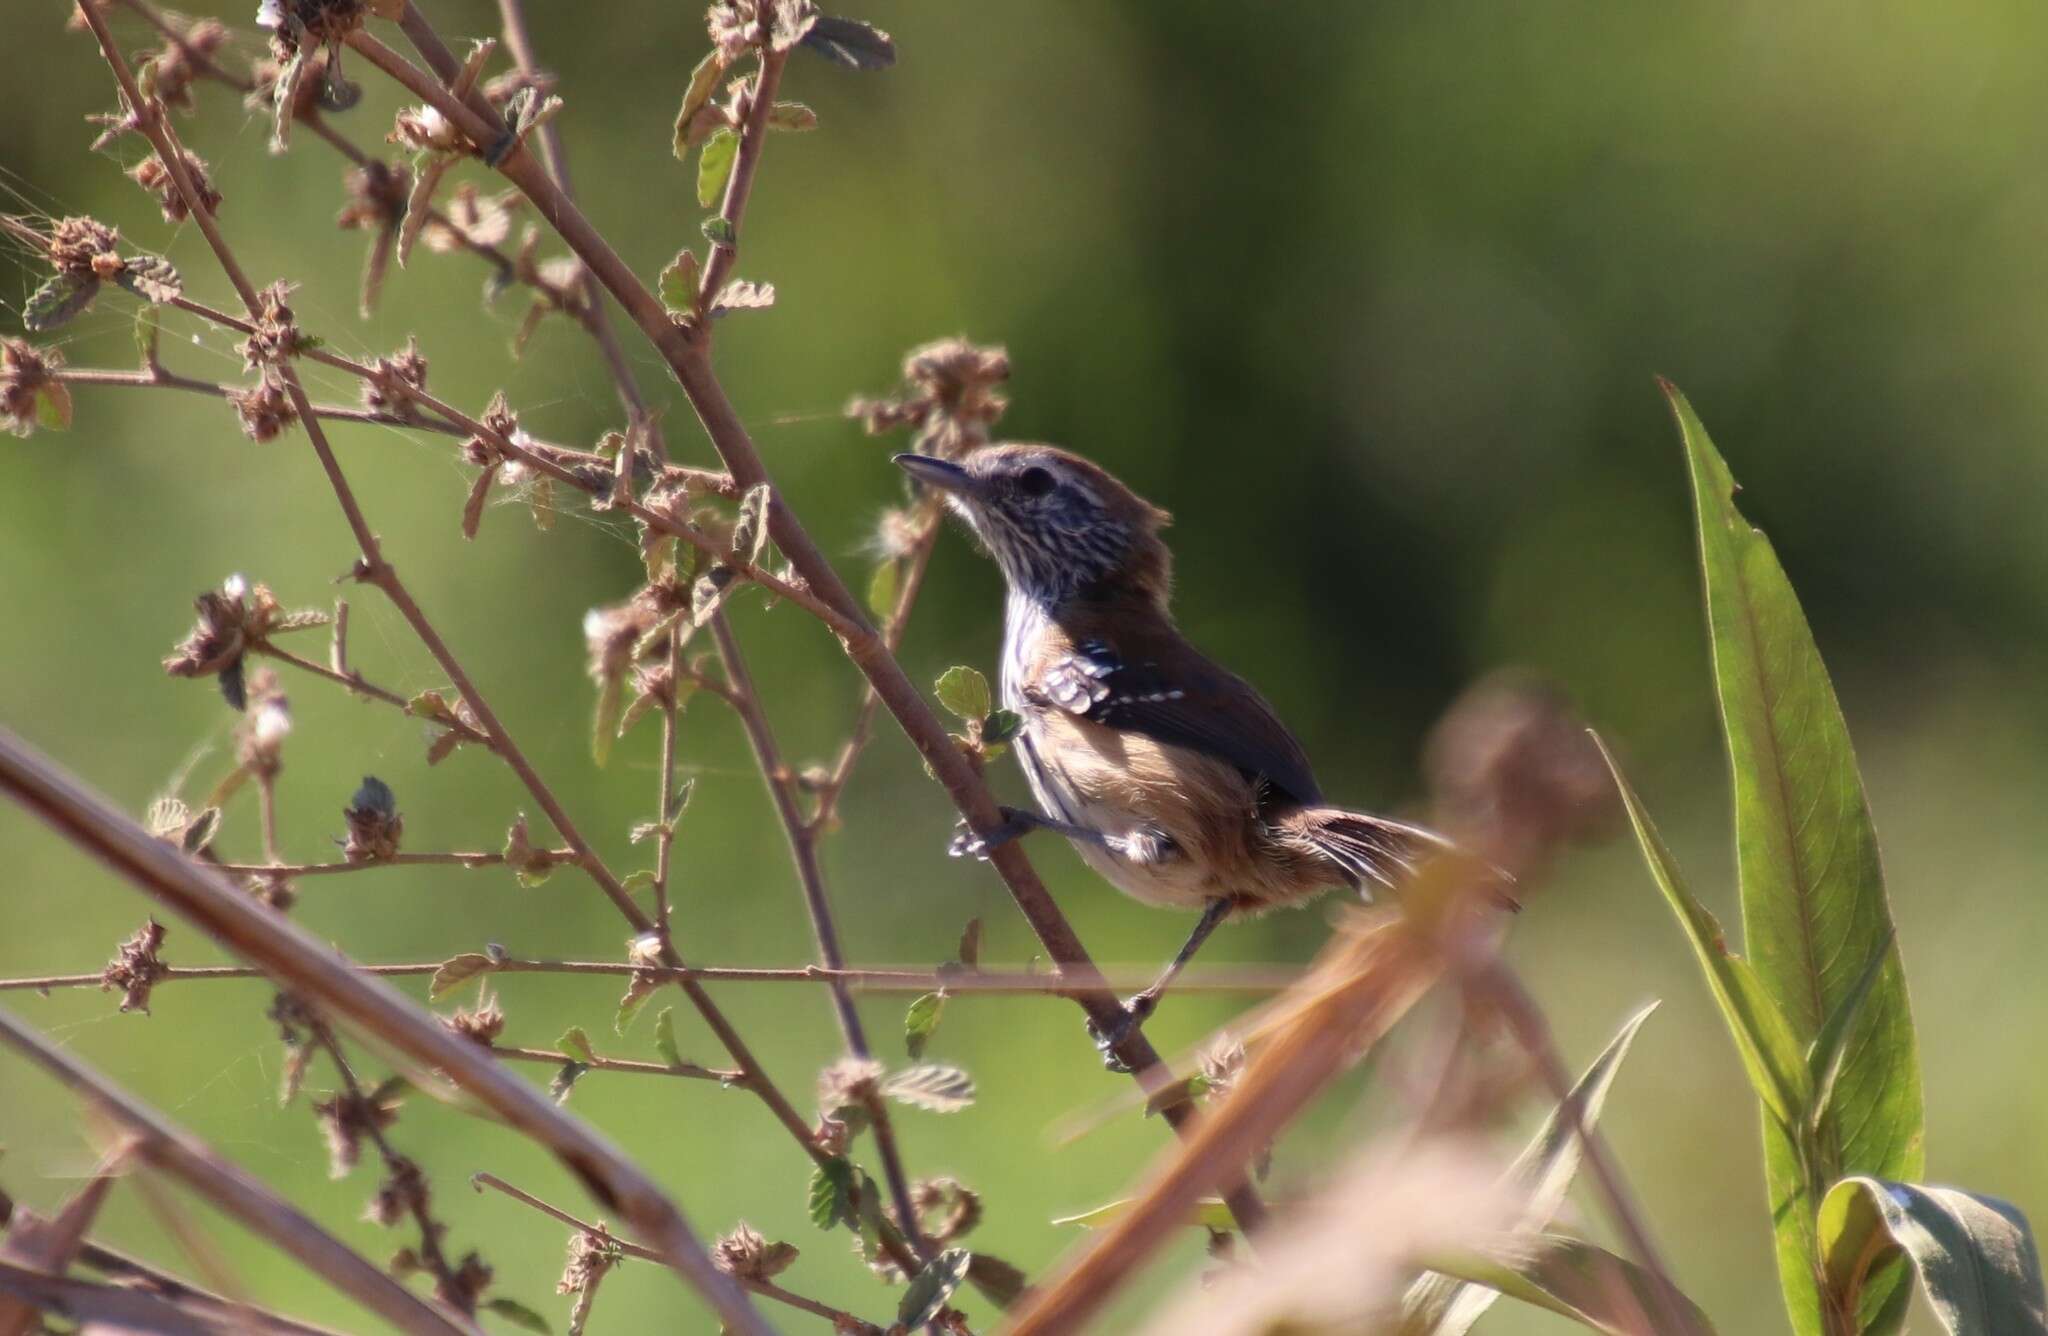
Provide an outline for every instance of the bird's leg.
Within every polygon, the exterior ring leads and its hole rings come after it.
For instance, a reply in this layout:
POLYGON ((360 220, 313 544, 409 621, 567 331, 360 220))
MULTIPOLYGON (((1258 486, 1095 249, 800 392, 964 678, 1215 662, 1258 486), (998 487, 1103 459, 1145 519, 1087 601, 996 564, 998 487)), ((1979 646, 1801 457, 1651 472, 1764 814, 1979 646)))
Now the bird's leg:
POLYGON ((1113 1051, 1135 1027, 1140 1026, 1155 1010, 1160 997, 1183 970, 1207 939, 1228 915, 1233 903, 1227 897, 1209 900, 1202 915, 1184 945, 1155 982, 1123 1004, 1121 1018, 1106 1028, 1098 1027, 1091 1018, 1087 1026, 1097 1046, 1104 1054, 1105 1065, 1112 1070, 1127 1070, 1113 1051))
POLYGON ((994 850, 1019 837, 1039 829, 1049 830, 1073 839, 1108 846, 1108 837, 1093 829, 1048 817, 1034 811, 1005 806, 1000 808, 1004 822, 983 835, 975 832, 965 820, 961 821, 948 847, 948 854, 954 857, 972 857, 985 861, 994 850))

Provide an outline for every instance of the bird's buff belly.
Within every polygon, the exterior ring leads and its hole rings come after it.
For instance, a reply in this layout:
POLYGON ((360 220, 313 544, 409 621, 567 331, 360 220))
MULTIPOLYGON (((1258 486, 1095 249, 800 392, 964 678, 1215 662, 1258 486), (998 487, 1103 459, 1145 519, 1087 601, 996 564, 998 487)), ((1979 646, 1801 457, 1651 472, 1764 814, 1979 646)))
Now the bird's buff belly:
POLYGON ((1291 897, 1262 895, 1261 878, 1246 862, 1242 827, 1249 813, 1249 795, 1221 806, 1233 818, 1198 829, 1188 786, 1212 795, 1216 783, 1245 790, 1242 779, 1204 757, 1076 720, 1031 721, 1018 739, 1018 756, 1032 792, 1047 815, 1105 836, 1111 847, 1081 838, 1071 843, 1095 873, 1138 901, 1163 907, 1199 909, 1215 898, 1282 902, 1291 897))

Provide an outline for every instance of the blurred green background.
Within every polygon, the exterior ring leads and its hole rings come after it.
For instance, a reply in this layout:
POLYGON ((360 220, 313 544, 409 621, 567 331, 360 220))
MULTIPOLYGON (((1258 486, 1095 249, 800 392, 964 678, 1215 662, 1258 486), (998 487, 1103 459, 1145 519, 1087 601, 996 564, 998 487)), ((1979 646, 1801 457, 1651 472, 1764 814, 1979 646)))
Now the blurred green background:
MULTIPOLYGON (((1365 805, 1413 802, 1421 738, 1462 687, 1502 664, 1551 674, 1620 747, 1702 894, 1734 919, 1723 759, 1713 717, 1680 451, 1651 377, 1676 379, 1709 423, 1802 595, 1864 760, 1914 998, 1927 1085, 1929 1175, 2048 1213, 2048 1080, 2014 1040, 2048 1027, 2038 869, 2048 862, 2048 526, 2043 526, 2048 332, 2047 12, 2016 3, 1242 5, 874 4, 862 11, 899 40, 898 68, 865 77, 804 58, 786 88, 819 110, 822 131, 772 142, 740 272, 776 283, 778 307, 722 325, 719 368, 787 497, 850 573, 900 486, 886 452, 838 416, 850 395, 889 388, 907 347, 952 332, 1007 345, 1016 371, 1004 434, 1081 448, 1174 512, 1184 627, 1263 687, 1306 740, 1331 794, 1365 805)), ((228 764, 231 717, 212 688, 160 674, 196 591, 240 570, 296 605, 326 603, 354 550, 301 435, 255 447, 211 399, 81 389, 76 428, 0 448, 0 718, 138 813, 201 748, 199 792, 228 764)), ((1645 997, 1665 997, 1621 1078, 1606 1121, 1687 1287, 1728 1332, 1782 1331, 1751 1100, 1684 945, 1631 847, 1575 856, 1517 925, 1514 948, 1578 1063, 1645 997)), ((457 533, 468 474, 444 439, 341 426, 337 446, 396 562, 534 759, 617 867, 640 865, 626 831, 652 814, 653 727, 593 767, 581 615, 630 591, 639 563, 623 532, 576 509, 540 535, 519 506, 494 509, 473 546, 457 533)), ((617 422, 607 376, 586 340, 556 320, 511 364, 518 299, 481 311, 476 261, 421 253, 368 323, 354 314, 361 234, 335 232, 340 160, 309 135, 270 158, 266 121, 214 86, 183 130, 213 165, 228 233, 256 280, 296 279, 300 320, 344 352, 378 354, 419 333, 438 393, 473 410, 502 387, 536 435, 583 444, 617 422)), ((1096 1067, 1070 1005, 966 998, 951 1006, 932 1056, 970 1068, 983 1094, 970 1112, 900 1120, 915 1171, 955 1173, 987 1195, 978 1244, 1037 1272, 1075 1240, 1048 1219, 1110 1199, 1162 1144, 1162 1128, 1131 1115, 1059 1148, 1047 1128, 1123 1090, 1096 1067)), ((278 1051, 255 983, 166 986, 146 1019, 94 991, 0 1000, 155 1102, 376 1256, 402 1241, 358 1219, 373 1173, 334 1183, 305 1110, 276 1108, 278 1051)), ((695 7, 533 3, 536 38, 569 103, 561 121, 588 211, 645 276, 698 234, 692 175, 669 156, 670 118, 705 38, 695 7)), ((879 1317, 894 1301, 803 1214, 806 1165, 749 1098, 707 1086, 596 1074, 570 1106, 639 1153, 708 1232, 743 1218, 804 1248, 792 1286, 879 1317)), ((942 857, 951 812, 886 726, 856 779, 826 865, 853 960, 931 963, 980 914, 992 963, 1026 960, 1033 943, 990 872, 942 857)), ((82 116, 113 105, 107 74, 54 0, 16 7, 0 50, 0 168, 15 211, 97 214, 178 261, 197 296, 230 301, 194 228, 172 228, 122 175, 135 143, 92 157, 82 116)), ((286 848, 321 859, 363 772, 394 785, 412 849, 495 847, 526 799, 481 755, 426 769, 415 723, 290 678, 296 726, 281 787, 286 848)), ((701 963, 797 964, 812 948, 780 836, 732 719, 700 698, 682 740, 698 792, 678 845, 678 926, 701 963)), ((617 956, 619 922, 574 876, 522 891, 505 874, 399 870, 303 883, 299 921, 370 962, 439 958, 495 939, 516 953, 617 956)), ((568 1203, 580 1195, 548 1162, 488 1126, 415 1107, 396 1136, 434 1171, 455 1248, 482 1247, 505 1293, 555 1314, 561 1231, 462 1179, 485 1168, 568 1203)), ((0 812, 0 974, 95 970, 145 912, 137 896, 15 812, 0 812)), ((798 614, 741 598, 740 627, 792 758, 830 755, 858 685, 831 642, 798 614)), ((31 1205, 55 1203, 93 1159, 74 1102, 14 1057, 0 1054, 0 1181, 31 1205)), ((996 573, 949 534, 903 653, 914 678, 995 658, 996 573)), ((1177 945, 1186 922, 1126 903, 1051 843, 1035 855, 1098 959, 1150 966, 1177 945)), ((764 985, 719 993, 800 1103, 836 1037, 822 992, 764 985)), ((506 978, 511 1041, 542 1045, 578 1022, 610 1053, 650 1056, 650 1024, 614 1038, 608 985, 506 978)), ((358 592, 352 656, 368 675, 411 692, 442 681, 396 615, 358 592)), ((597 1330, 708 1328, 670 1278, 631 1266, 606 1283, 597 1330)), ((342 1326, 366 1320, 265 1247, 228 1230, 234 1263, 256 1296, 342 1326)), ((1298 1180, 1369 1128, 1374 1098, 1355 1080, 1280 1148, 1276 1183, 1298 1180)), ((1303 962, 1327 932, 1319 909, 1223 931, 1208 960, 1303 962)), ((115 293, 62 337, 74 366, 128 366, 130 302, 115 293)), ((168 321, 165 361, 193 375, 237 377, 229 343, 180 316, 168 321)), ((1230 1014, 1211 999, 1169 1002, 1152 1030, 1171 1050, 1230 1014)), ((657 362, 633 351, 683 453, 711 456, 657 362)), ((178 1263, 158 1223, 123 1194, 109 1238, 178 1263)), ((1202 1265, 1193 1231, 1123 1310, 1139 1312, 1202 1265)), ((379 146, 397 101, 372 77, 346 132, 379 146)), ((436 0, 426 9, 451 38, 494 31, 490 5, 436 0)), ((224 848, 257 853, 248 797, 231 810, 224 848)), ((894 1050, 901 1000, 868 999, 863 1014, 894 1050)), ((13 309, 39 279, 10 256, 0 290, 13 309)), ((166 957, 201 964, 214 953, 174 923, 166 957)), ((1502 1305, 1490 1331, 1559 1329, 1502 1305)), ((353 400, 354 388, 308 366, 318 399, 353 400)), ((679 1027, 690 1057, 719 1056, 694 1018, 679 1027)))

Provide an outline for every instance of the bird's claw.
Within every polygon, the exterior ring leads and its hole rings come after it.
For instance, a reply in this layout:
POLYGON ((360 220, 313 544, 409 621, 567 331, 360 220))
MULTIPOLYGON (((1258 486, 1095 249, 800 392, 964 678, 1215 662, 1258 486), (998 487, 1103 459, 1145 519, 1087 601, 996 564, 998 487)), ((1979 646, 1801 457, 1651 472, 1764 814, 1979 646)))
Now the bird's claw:
POLYGON ((965 818, 956 823, 955 833, 948 846, 948 854, 953 857, 970 857, 986 862, 994 850, 1038 826, 1042 822, 1035 814, 1021 809, 1004 806, 999 809, 1003 819, 1002 823, 984 835, 976 832, 965 818))
POLYGON ((1120 1074, 1129 1074, 1133 1069, 1115 1050, 1154 1013, 1157 1005, 1157 996, 1149 992, 1141 992, 1122 1004, 1118 1018, 1106 1026, 1098 1025, 1093 1016, 1088 1019, 1086 1027, 1095 1047, 1102 1053, 1105 1069, 1120 1074))
POLYGON ((956 829, 947 847, 948 856, 956 858, 971 857, 979 861, 988 861, 990 848, 987 840, 973 830, 967 820, 963 819, 956 824, 956 829))

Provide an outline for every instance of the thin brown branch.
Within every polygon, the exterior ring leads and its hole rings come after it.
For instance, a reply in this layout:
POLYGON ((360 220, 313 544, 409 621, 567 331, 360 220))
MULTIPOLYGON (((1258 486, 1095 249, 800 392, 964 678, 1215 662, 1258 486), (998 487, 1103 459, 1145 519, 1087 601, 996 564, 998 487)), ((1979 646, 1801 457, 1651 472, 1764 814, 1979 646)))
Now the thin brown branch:
MULTIPOLYGON (((585 1221, 487 1172, 472 1174, 471 1184, 479 1191, 489 1187, 584 1234, 592 1235, 617 1247, 621 1255, 642 1260, 660 1260, 652 1251, 597 1224, 585 1221)), ((793 1293, 766 1281, 741 1279, 740 1283, 755 1292, 840 1325, 840 1329, 860 1333, 864 1336, 883 1336, 883 1329, 846 1312, 793 1293)))
MULTIPOLYGON (((811 922, 820 963, 833 972, 844 968, 844 957, 818 857, 814 832, 798 808, 788 773, 745 658, 723 611, 713 614, 710 624, 731 690, 728 699, 741 720, 784 832, 811 922)), ((900 1230, 922 1261, 930 1258, 910 1195, 909 1181, 886 1109, 877 1102, 870 1107, 876 1146, 900 1230)), ((830 985, 831 1000, 849 1053, 858 1058, 870 1058, 869 1044, 849 990, 836 979, 830 985)))
POLYGON ((180 50, 184 57, 201 73, 243 94, 249 93, 254 86, 251 81, 226 69, 190 43, 185 35, 160 12, 142 0, 122 0, 126 7, 137 14, 180 50))
MULTIPOLYGON (((424 1268, 435 1279, 437 1295, 443 1302, 470 1315, 474 1299, 469 1295, 440 1244, 446 1228, 432 1217, 425 1191, 401 1193, 418 1230, 419 1242, 416 1252, 424 1268)), ((350 1102, 359 1106, 366 1101, 367 1095, 332 1028, 316 1012, 311 1023, 312 1041, 326 1053, 350 1102)), ((377 1150, 387 1173, 395 1178, 408 1173, 419 1174, 417 1166, 396 1150, 383 1128, 370 1118, 361 1125, 377 1150)))
MULTIPOLYGON (((657 459, 666 459, 666 444, 658 422, 650 413, 636 377, 594 284, 586 277, 579 281, 585 299, 578 307, 587 311, 584 323, 609 367, 620 400, 633 422, 647 422, 649 440, 657 459)), ((531 41, 521 0, 498 0, 505 40, 521 73, 531 82, 545 79, 531 41)), ((542 124, 539 133, 547 168, 567 199, 577 198, 557 119, 542 124)))
POLYGON ((424 1069, 440 1071, 520 1133, 554 1153, 605 1209, 617 1212, 738 1331, 764 1336, 768 1329, 741 1293, 714 1267, 680 1210, 637 1166, 476 1045, 448 1031, 437 1018, 384 984, 358 972, 322 943, 159 840, 4 729, 0 729, 0 791, 234 954, 262 967, 273 980, 412 1059, 424 1069))
MULTIPOLYGON (((873 724, 880 699, 872 684, 864 681, 853 724, 825 783, 819 788, 810 823, 815 831, 828 831, 836 818, 838 803, 857 763, 872 738, 873 724)), ((924 523, 903 563, 904 573, 895 606, 890 610, 881 634, 890 654, 899 652, 914 606, 921 592, 942 524, 942 514, 936 505, 927 503, 924 523)))
MULTIPOLYGON (((163 388, 199 393, 224 399, 238 388, 222 383, 187 377, 166 371, 125 371, 89 368, 57 368, 49 373, 51 378, 62 383, 102 387, 163 388)), ((366 409, 331 405, 314 405, 314 413, 322 419, 420 429, 458 435, 465 434, 450 424, 421 418, 405 418, 366 409)))
MULTIPOLYGON (((698 966, 645 968, 621 962, 507 958, 494 962, 488 972, 591 975, 622 979, 643 972, 662 982, 696 981, 731 983, 828 983, 877 994, 913 995, 942 990, 953 996, 1069 996, 1074 985, 1057 975, 1017 969, 964 972, 901 968, 851 968, 835 971, 814 965, 784 968, 698 966)), ((1184 972, 1174 985, 1176 994, 1262 996, 1286 990, 1303 977, 1297 968, 1205 967, 1197 965, 1184 972)), ((0 979, 0 991, 32 991, 99 986, 103 976, 96 972, 0 979)), ((242 966, 168 967, 157 982, 262 978, 263 970, 242 966)), ((424 977, 438 972, 445 961, 350 965, 360 973, 376 977, 424 977)), ((1117 988, 1134 988, 1151 981, 1158 971, 1134 966, 1107 975, 1117 988)), ((296 877, 306 873, 306 867, 245 865, 221 870, 296 877)), ((314 871, 361 865, 311 865, 314 871)))
POLYGON ((146 1163, 182 1181, 229 1216, 243 1222, 339 1290, 404 1331, 430 1336, 449 1336, 464 1329, 322 1229, 255 1179, 69 1054, 51 1044, 7 1014, 0 1011, 0 1039, 106 1113, 135 1138, 134 1152, 146 1163))
MULTIPOLYGON (((504 864, 506 858, 502 853, 488 852, 450 851, 440 852, 399 853, 384 857, 354 862, 346 861, 305 864, 245 864, 219 863, 214 865, 218 870, 233 875, 279 875, 295 877, 341 874, 404 866, 456 866, 472 868, 504 864)), ((569 849, 548 850, 550 856, 563 861, 574 855, 569 849)))
POLYGON ((597 1056, 594 1061, 558 1051, 494 1045, 491 1052, 504 1059, 559 1065, 571 1061, 593 1070, 622 1073, 666 1076, 713 1081, 729 1085, 744 1084, 744 1072, 714 1069, 687 1062, 674 1065, 597 1056))

